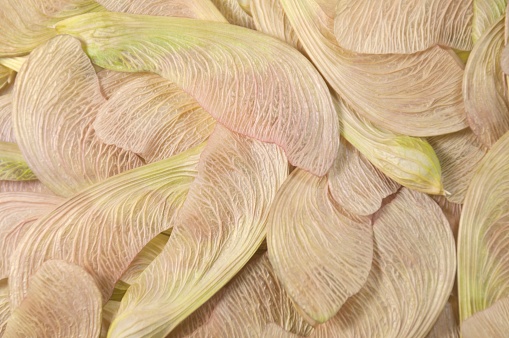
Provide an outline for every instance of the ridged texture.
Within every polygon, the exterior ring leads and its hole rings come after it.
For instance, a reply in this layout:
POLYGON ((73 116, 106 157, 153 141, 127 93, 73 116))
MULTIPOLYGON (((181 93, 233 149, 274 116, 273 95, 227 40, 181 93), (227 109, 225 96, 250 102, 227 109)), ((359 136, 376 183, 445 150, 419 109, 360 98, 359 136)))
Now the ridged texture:
POLYGON ((508 91, 501 65, 501 55, 504 45, 504 16, 492 26, 488 28, 475 45, 466 64, 463 86, 463 93, 469 125, 482 143, 489 147, 493 145, 509 128, 509 110, 508 91))
POLYGON ((431 194, 444 194, 441 178, 441 168, 440 163, 431 145, 425 140, 395 133, 375 126, 359 116, 347 105, 341 100, 334 99, 340 120, 342 136, 367 158, 371 163, 389 177, 398 183, 409 188, 431 194))
POLYGON ((11 270, 9 276, 12 303, 17 306, 25 296, 30 276, 46 261, 52 259, 62 259, 80 265, 92 275, 103 295, 103 303, 108 300, 115 284, 135 257, 150 240, 162 231, 171 227, 187 195, 188 190, 196 174, 196 168, 202 147, 198 147, 174 157, 148 165, 114 176, 88 188, 64 202, 53 211, 40 219, 32 226, 18 246, 11 259, 11 270))
POLYGON ((303 52, 303 47, 284 12, 279 0, 252 0, 250 6, 255 26, 257 30, 280 39, 280 40, 284 41, 300 51, 303 52))
POLYGON ((267 245, 270 259, 276 273, 293 301, 301 310, 308 321, 314 324, 325 322, 335 315, 348 298, 358 292, 367 279, 371 265, 373 250, 372 228, 370 217, 357 217, 347 213, 329 196, 327 177, 318 177, 296 168, 279 191, 271 209, 268 222, 267 245))
POLYGON ((29 166, 40 180, 54 192, 63 196, 70 196, 95 183, 127 170, 144 164, 135 154, 101 142, 95 134, 92 125, 99 108, 105 101, 101 94, 99 85, 95 71, 77 39, 62 35, 54 38, 32 52, 17 77, 15 92, 13 99, 13 124, 18 144, 29 166))
POLYGON ((120 279, 123 282, 129 284, 133 284, 150 263, 161 253, 168 240, 169 236, 164 234, 159 234, 146 244, 143 248, 130 263, 128 268, 125 270, 120 279))
POLYGON ((231 24, 248 28, 255 29, 255 25, 251 16, 243 9, 238 0, 210 0, 217 8, 226 19, 231 24))
POLYGON ((119 72, 106 69, 103 69, 97 73, 97 75, 101 90, 101 92, 106 99, 108 99, 115 93, 125 85, 133 81, 139 77, 147 76, 150 73, 133 73, 119 72))
POLYGON ((14 131, 12 125, 12 94, 8 93, 10 94, 5 94, 0 96, 0 142, 7 142, 16 143, 14 131))
POLYGON ((184 17, 202 20, 208 20, 222 22, 228 22, 210 0, 124 0, 120 1, 116 0, 98 0, 97 2, 103 6, 109 11, 136 14, 159 16, 184 17))
POLYGON ((283 152, 276 146, 249 139, 233 133, 223 127, 217 126, 200 158, 197 177, 193 183, 165 249, 146 269, 139 278, 125 293, 118 315, 110 328, 109 337, 164 337, 191 313, 210 298, 242 268, 256 251, 265 236, 265 224, 268 212, 277 190, 287 176, 287 163, 283 152))
POLYGON ((0 180, 23 181, 36 180, 37 178, 26 162, 19 148, 16 143, 4 142, 0 141, 0 180))
POLYGON ((109 300, 103 307, 102 312, 102 316, 101 331, 100 338, 106 338, 109 327, 120 306, 120 301, 109 300))
POLYGON ((94 0, 26 0, 22 1, 14 0, 0 0, 0 10, 0 57, 16 56, 20 55, 27 54, 39 45, 44 43, 57 34, 50 26, 63 19, 84 13, 101 10, 101 7, 94 0))
POLYGON ((0 194, 0 241, 2 244, 0 247, 0 279, 8 276, 10 268, 10 258, 25 235, 37 220, 37 219, 53 210, 59 204, 64 200, 57 196, 40 193, 28 192, 5 192, 0 194))
POLYGON ((486 148, 480 143, 475 134, 474 135, 470 129, 466 129, 459 132, 432 137, 427 139, 433 148, 440 163, 444 190, 448 192, 447 199, 455 203, 462 204, 468 187, 468 186, 477 166, 486 153, 486 148))
POLYGON ((44 263, 31 279, 31 284, 26 297, 19 307, 14 308, 11 316, 8 320, 4 338, 35 337, 70 337, 83 338, 96 337, 100 334, 101 320, 101 294, 91 276, 81 267, 59 260, 52 260, 44 263))
POLYGON ((85 49, 94 62, 105 68, 126 71, 153 71, 172 81, 196 99, 201 106, 222 124, 233 131, 267 142, 276 143, 282 147, 292 164, 319 175, 324 175, 333 163, 339 144, 337 118, 326 83, 309 61, 294 49, 279 40, 251 30, 227 24, 209 22, 205 25, 197 25, 195 20, 180 18, 149 17, 114 13, 95 13, 69 19, 57 25, 58 32, 78 36, 85 45, 85 49))
MULTIPOLYGON (((356 54, 342 49, 337 43, 333 34, 333 17, 327 15, 314 0, 281 0, 284 10, 306 51, 323 76, 337 93, 362 116, 383 127, 395 132, 413 136, 432 136, 461 130, 467 126, 461 89, 463 74, 462 67, 448 51, 437 46, 419 53, 403 55, 397 54, 386 55, 356 54)), ((321 0, 319 5, 335 7, 335 0, 321 0)))
POLYGON ((507 206, 509 198, 509 133, 506 133, 491 149, 482 160, 471 181, 464 202, 460 223, 458 243, 458 287, 460 306, 460 316, 461 322, 474 314, 487 308, 498 300, 509 296, 509 257, 506 253, 509 249, 509 216, 507 210, 507 206))
POLYGON ((39 192, 47 194, 53 194, 53 192, 45 186, 38 180, 33 180, 29 181, 0 181, 0 193, 7 192, 39 192))
POLYGON ((4 66, 18 73, 21 68, 21 67, 28 57, 29 56, 19 56, 17 57, 0 57, 0 65, 4 66))
POLYGON ((508 320, 509 316, 509 298, 502 298, 486 309, 477 313, 465 320, 462 324, 461 328, 462 338, 477 338, 481 337, 488 338, 506 338, 509 331, 509 324, 508 320))
MULTIPOLYGON (((426 337, 427 338, 459 338, 459 327, 456 321, 452 305, 449 301, 445 306, 433 327, 426 337)), ((487 336, 479 335, 481 336, 476 336, 476 338, 483 337, 487 336)))
POLYGON ((486 31, 502 17, 506 13, 507 0, 473 0, 472 38, 475 44, 486 31))
POLYGON ((386 338, 415 337, 423 337, 428 333, 439 316, 449 297, 455 279, 455 244, 448 223, 438 206, 427 195, 404 188, 374 216, 374 259, 368 280, 362 289, 345 303, 338 314, 326 323, 317 327, 312 337, 382 337, 386 338))
POLYGON ((8 282, 7 278, 3 278, 5 279, 0 279, 0 336, 4 337, 3 336, 7 322, 7 321, 10 316, 11 311, 10 307, 9 294, 8 282))
MULTIPOLYGON (((353 2, 349 0, 338 0, 335 15, 334 33, 339 45, 344 48, 359 53, 370 53, 377 54, 398 53, 402 54, 419 52, 436 45, 446 46, 460 50, 472 50, 472 35, 473 0, 417 0, 413 1, 399 0, 380 1, 360 0, 353 2)), ((326 13, 333 17, 335 13, 326 13)))
POLYGON ((222 337, 239 337, 248 338, 271 337, 282 337, 278 335, 266 335, 273 325, 280 328, 282 334, 288 331, 298 334, 307 335, 312 331, 312 326, 305 322, 298 313, 275 274, 266 253, 261 257, 255 258, 246 265, 231 282, 222 289, 206 304, 195 312, 176 328, 169 337, 175 338, 222 337))
MULTIPOLYGON (((503 50, 502 49, 501 61, 501 65, 500 65, 502 70, 506 75, 509 74, 509 45, 506 44, 503 50)), ((507 30, 507 22, 506 24, 506 32, 507 30)))
POLYGON ((328 183, 330 192, 335 201, 348 211, 358 215, 370 215, 377 211, 380 207, 384 198, 391 194, 396 192, 400 185, 390 179, 370 163, 362 154, 346 141, 342 138, 342 144, 338 155, 331 169, 328 174, 328 183))
POLYGON ((203 110, 196 100, 173 83, 155 74, 147 74, 133 77, 117 90, 99 110, 93 126, 98 137, 107 144, 112 144, 140 155, 149 163, 167 158, 205 142, 213 130, 216 123, 212 116, 203 110))

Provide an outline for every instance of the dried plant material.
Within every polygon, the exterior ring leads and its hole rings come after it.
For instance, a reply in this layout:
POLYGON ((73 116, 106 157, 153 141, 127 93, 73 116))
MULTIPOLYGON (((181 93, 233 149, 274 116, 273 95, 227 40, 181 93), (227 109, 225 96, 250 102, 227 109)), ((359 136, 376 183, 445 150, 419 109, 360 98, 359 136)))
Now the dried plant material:
POLYGON ((278 192, 270 212, 267 227, 267 244, 270 259, 276 273, 293 301, 299 308, 309 322, 314 324, 325 322, 335 315, 348 298, 358 292, 367 279, 371 266, 373 247, 371 219, 367 217, 359 217, 346 213, 330 196, 328 190, 328 182, 326 177, 318 177, 301 170, 295 169, 278 192))
POLYGON ((2 65, 18 73, 21 68, 21 67, 28 57, 26 56, 21 56, 19 57, 10 57, 0 58, 0 65, 2 65))
POLYGON ((139 77, 148 75, 148 73, 132 73, 120 72, 103 69, 97 73, 97 75, 101 89, 101 92, 106 99, 108 99, 116 92, 126 84, 130 82, 139 77))
POLYGON ((1 0, 0 5, 1 10, 0 13, 0 57, 11 57, 27 54, 39 45, 44 43, 57 34, 51 26, 57 22, 66 18, 85 13, 103 10, 101 6, 94 1, 90 0, 25 0, 21 2, 17 0, 1 0))
POLYGON ((329 188, 331 194, 337 203, 350 212, 359 215, 368 215, 372 214, 378 210, 382 204, 382 200, 389 195, 394 193, 399 189, 400 185, 390 179, 372 165, 362 154, 346 141, 342 139, 339 153, 331 169, 328 174, 329 188))
MULTIPOLYGON (((452 305, 449 301, 445 306, 442 312, 435 323, 433 327, 426 337, 427 338, 459 338, 459 327, 456 321, 452 305)), ((482 336, 477 336, 477 338, 482 337, 482 336)))
POLYGON ((492 338, 502 338, 506 337, 509 330, 509 324, 508 320, 509 316, 509 298, 506 297, 499 300, 494 303, 486 309, 475 314, 464 321, 461 326, 461 333, 463 338, 477 338, 481 337, 492 338))
POLYGON ((435 202, 439 205, 449 222, 452 231, 455 239, 457 239, 458 232, 461 213, 462 211, 462 204, 453 203, 448 200, 447 197, 443 196, 433 195, 435 196, 431 196, 435 202))
POLYGON ((175 338, 194 337, 243 337, 247 338, 270 337, 283 337, 279 335, 267 335, 268 331, 274 331, 273 325, 280 329, 281 334, 287 332, 307 336, 312 331, 312 327, 302 319, 296 310, 270 265, 268 257, 264 255, 254 259, 241 270, 236 277, 215 295, 209 302, 195 312, 176 328, 171 337, 175 338))
POLYGON ((107 338, 107 333, 113 319, 117 312, 120 305, 119 301, 110 300, 103 306, 102 311, 102 318, 100 338, 107 338))
POLYGON ((509 74, 509 45, 506 44, 502 52, 501 57, 500 65, 503 72, 507 75, 509 74))
POLYGON ((509 217, 507 207, 509 188, 509 133, 506 134, 496 142, 480 163, 471 181, 465 198, 460 222, 458 244, 458 287, 460 307, 460 320, 463 321, 477 312, 485 310, 500 299, 509 296, 509 257, 507 253, 509 246, 509 237, 505 235, 509 230, 509 217))
POLYGON ((49 194, 53 194, 51 190, 50 190, 39 181, 37 180, 32 180, 30 181, 0 181, 0 193, 9 192, 32 192, 49 194))
POLYGON ((59 204, 64 200, 59 197, 42 193, 26 192, 5 192, 0 194, 0 240, 2 244, 0 247, 0 278, 8 277, 10 267, 10 258, 13 253, 24 236, 37 220, 37 219, 53 210, 59 204))
POLYGON ((286 42, 303 53, 303 47, 284 12, 279 0, 252 0, 250 6, 252 13, 253 20, 257 30, 280 39, 281 40, 286 42))
POLYGON ((177 156, 116 175, 86 189, 67 200, 53 211, 40 219, 29 230, 12 256, 9 280, 11 291, 11 300, 14 305, 20 304, 27 291, 29 278, 45 261, 53 259, 62 259, 81 266, 89 272, 95 280, 103 296, 103 303, 108 300, 115 284, 134 258, 153 237, 172 226, 196 174, 196 168, 203 146, 199 146, 177 156))
POLYGON ((227 22, 221 13, 210 0, 125 0, 121 1, 115 0, 99 0, 96 1, 110 11, 137 14, 160 16, 182 17, 203 20, 208 20, 220 22, 227 22))
POLYGON ((122 275, 120 279, 123 283, 129 284, 133 284, 150 263, 161 253, 169 238, 170 237, 164 234, 160 234, 155 237, 143 247, 143 248, 130 263, 129 266, 122 275))
POLYGON ((14 72, 10 69, 1 65, 0 66, 0 91, 5 88, 13 82, 14 74, 14 72))
POLYGON ((37 178, 26 162, 18 146, 14 143, 4 142, 0 141, 0 180, 23 181, 36 180, 37 178))
POLYGON ((449 194, 446 195, 447 199, 455 203, 462 204, 468 187, 468 186, 477 166, 486 153, 486 149, 478 140, 475 134, 469 128, 458 132, 439 136, 431 137, 427 139, 433 148, 439 160, 442 171, 442 181, 444 188, 449 194))
MULTIPOLYGON (((446 46, 461 50, 472 50, 472 4, 473 0, 423 0, 409 1, 401 0, 379 1, 361 0, 353 2, 346 0, 338 0, 335 13, 334 32, 339 45, 344 48, 359 53, 368 53, 379 54, 396 53, 403 54, 419 52, 436 45, 446 46)), ((332 17, 334 13, 326 13, 332 17)))
MULTIPOLYGON (((306 336, 297 335, 293 333, 287 331, 283 328, 280 326, 273 323, 266 325, 260 337, 265 338, 271 338, 275 337, 282 338, 295 338, 304 337, 306 336)), ((310 335, 307 336, 310 337, 310 335)))
POLYGON ((57 36, 32 52, 18 76, 13 97, 13 124, 18 144, 27 162, 38 178, 55 193, 64 196, 70 196, 95 183, 126 170, 140 166, 144 163, 133 153, 101 142, 91 127, 99 108, 105 101, 101 94, 99 85, 95 71, 86 55, 82 50, 79 41, 69 36, 57 36))
POLYGON ((255 29, 255 25, 252 18, 250 14, 248 14, 240 4, 238 0, 206 0, 212 2, 226 19, 231 24, 248 28, 255 29))
POLYGON ((11 312, 9 298, 9 294, 8 281, 5 277, 4 279, 0 279, 0 336, 4 337, 3 336, 7 322, 11 312))
POLYGON ((31 279, 30 287, 24 301, 18 307, 14 307, 12 314, 7 323, 4 338, 27 337, 96 337, 100 334, 101 322, 101 294, 91 276, 81 267, 59 260, 45 262, 31 279))
POLYGON ((148 266, 138 279, 126 292, 117 316, 110 329, 110 336, 163 337, 171 331, 191 313, 210 298, 246 264, 264 239, 267 214, 277 191, 286 177, 288 170, 285 156, 277 146, 246 138, 218 126, 210 138, 201 156, 197 176, 191 187, 168 242, 162 253, 148 266))
POLYGON ((345 303, 337 315, 326 323, 316 327, 313 337, 382 337, 386 338, 407 337, 421 337, 428 333, 439 316, 449 297, 455 279, 455 243, 447 221, 437 204, 424 194, 403 188, 392 201, 388 202, 374 217, 374 258, 370 274, 366 283, 362 289, 345 303))
POLYGON ((0 96, 0 142, 5 142, 16 143, 14 132, 12 125, 12 94, 8 93, 0 96))
POLYGON ((279 40, 260 33, 232 25, 210 22, 205 25, 196 25, 196 21, 190 19, 140 16, 115 13, 95 13, 69 19, 56 25, 59 32, 79 37, 85 45, 85 49, 94 62, 107 69, 130 71, 150 71, 158 73, 173 82, 196 99, 202 107, 227 128, 244 135, 282 146, 292 164, 319 175, 325 175, 336 156, 339 144, 337 118, 326 84, 308 60, 294 49, 279 40))
POLYGON ((431 194, 444 194, 441 178, 441 170, 440 163, 431 145, 423 139, 411 137, 391 132, 375 126, 359 116, 346 104, 342 100, 338 100, 334 97, 337 110, 340 117, 342 136, 367 158, 371 163, 389 177, 398 183, 411 189, 431 194))
POLYGON ((146 74, 124 80, 124 86, 119 88, 99 110, 93 126, 99 138, 107 144, 112 144, 140 155, 149 163, 164 159, 196 146, 206 141, 213 130, 216 123, 214 119, 200 106, 196 100, 173 83, 155 74, 146 74))
POLYGON ((504 17, 502 17, 482 35, 474 47, 468 60, 465 71, 465 76, 463 84, 463 93, 468 120, 471 128, 482 143, 490 148, 509 128, 509 106, 507 85, 505 81, 500 62, 502 50, 504 47, 504 17))
POLYGON ((336 92, 359 114, 380 126, 395 132, 413 136, 429 136, 445 134, 463 129, 467 126, 461 89, 463 70, 454 57, 447 51, 437 46, 419 53, 403 55, 397 54, 385 55, 359 54, 351 53, 339 47, 333 35, 333 18, 327 15, 319 5, 334 5, 335 0, 322 0, 319 4, 312 0, 281 0, 285 12, 310 58, 336 92))
POLYGON ((473 8, 472 31, 472 38, 475 43, 489 30, 491 26, 495 24, 506 13, 507 0, 473 0, 473 8))

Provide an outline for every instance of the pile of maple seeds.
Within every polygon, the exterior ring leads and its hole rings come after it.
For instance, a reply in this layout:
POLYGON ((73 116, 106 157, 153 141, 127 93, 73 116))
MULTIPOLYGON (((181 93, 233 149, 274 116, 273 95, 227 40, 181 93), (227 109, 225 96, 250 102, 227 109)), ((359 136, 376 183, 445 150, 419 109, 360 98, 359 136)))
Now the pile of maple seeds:
POLYGON ((507 337, 509 330, 509 104, 507 77, 509 73, 509 26, 505 1, 467 0, 97 0, 0 0, 0 337, 311 337, 452 338, 507 337))

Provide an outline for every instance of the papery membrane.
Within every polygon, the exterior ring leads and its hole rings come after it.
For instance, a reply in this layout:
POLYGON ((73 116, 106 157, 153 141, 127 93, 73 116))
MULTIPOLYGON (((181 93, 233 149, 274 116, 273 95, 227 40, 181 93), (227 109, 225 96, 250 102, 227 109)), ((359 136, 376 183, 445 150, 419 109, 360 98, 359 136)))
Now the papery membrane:
POLYGON ((288 18, 310 58, 333 89, 358 113, 378 125, 394 132, 414 136, 432 136, 461 130, 467 126, 461 89, 463 73, 462 67, 448 50, 436 46, 419 53, 402 55, 398 54, 381 55, 367 54, 356 54, 343 49, 337 43, 333 34, 333 17, 327 14, 335 9, 336 0, 322 0, 318 3, 313 0, 280 0, 288 18))
MULTIPOLYGON (((411 1, 399 0, 379 1, 361 0, 353 2, 346 0, 337 0, 334 23, 334 33, 339 45, 344 48, 355 52, 379 54, 398 53, 402 54, 419 52, 436 45, 446 46, 461 50, 471 50, 472 46, 471 34, 472 30, 473 0, 421 0, 411 1)), ((333 16, 335 13, 326 13, 333 16)))
POLYGON ((509 257, 507 253, 509 246, 509 237, 505 234, 509 233, 509 214, 507 208, 509 192, 509 133, 505 133, 492 147, 480 163, 470 183, 464 202, 460 223, 458 241, 458 288, 460 308, 460 320, 463 321, 477 312, 484 310, 493 305, 496 301, 509 296, 509 257))
POLYGON ((285 156, 277 146, 246 138, 218 125, 209 140, 201 156, 197 176, 191 187, 168 242, 161 254, 146 268, 137 281, 126 292, 117 316, 110 329, 109 337, 164 337, 197 308, 210 298, 242 268, 256 251, 265 236, 265 224, 270 205, 279 187, 287 175, 288 168, 285 156))
POLYGON ((348 298, 357 293, 366 281, 371 266, 373 245, 371 220, 367 217, 360 217, 347 213, 329 195, 327 178, 315 176, 302 170, 295 169, 278 192, 270 212, 268 222, 267 244, 270 259, 276 273, 293 301, 312 324, 323 323, 335 315, 348 298))
POLYGON ((384 198, 391 194, 396 192, 400 186, 381 172, 372 164, 357 150, 343 138, 339 153, 331 169, 328 174, 328 180, 329 190, 332 196, 342 207, 351 212, 358 215, 370 215, 377 211, 380 207, 384 198))
POLYGON ((501 338, 506 337, 509 329, 509 324, 507 319, 509 318, 509 298, 506 297, 499 300, 492 304, 491 306, 484 310, 479 312, 468 318, 462 323, 461 329, 462 337, 467 338, 489 337, 490 338, 501 338))
POLYGON ((280 39, 286 42, 303 53, 303 47, 284 12, 279 0, 251 0, 251 9, 254 22, 257 30, 280 39))
POLYGON ((501 55, 504 44, 504 17, 501 17, 494 25, 490 26, 480 38, 473 49, 466 65, 463 86, 463 94, 469 124, 472 130, 483 144, 490 147, 509 129, 509 109, 508 90, 504 74, 501 67, 501 55))
POLYGON ((104 144, 95 134, 92 125, 98 110, 105 100, 102 96, 95 71, 82 49, 79 41, 69 36, 57 36, 32 52, 17 77, 15 92, 13 96, 13 124, 17 141, 25 159, 38 178, 55 193, 64 196, 70 196, 95 183, 126 170, 142 165, 142 161, 133 153, 111 145, 104 144))
POLYGON ((7 278, 3 278, 5 279, 0 279, 0 336, 3 336, 7 322, 7 321, 10 316, 10 310, 9 293, 8 282, 7 278))
POLYGON ((67 200, 51 212, 38 220, 30 229, 19 244, 11 259, 11 268, 9 276, 12 303, 16 306, 20 304, 26 294, 30 278, 45 261, 53 259, 62 259, 81 266, 91 274, 97 284, 105 302, 109 299, 116 282, 145 244, 158 234, 171 227, 187 195, 190 185, 196 176, 196 167, 203 146, 198 146, 182 154, 119 174, 87 188, 67 200))
POLYGON ((8 320, 4 338, 25 337, 96 337, 100 334, 101 320, 101 294, 91 276, 81 267, 59 260, 53 260, 45 262, 31 279, 31 285, 24 300, 18 307, 14 307, 11 316, 8 320))
POLYGON ((82 40, 88 54, 94 62, 105 68, 126 71, 153 71, 172 81, 196 99, 201 106, 222 124, 235 132, 267 142, 275 143, 281 146, 292 164, 319 175, 324 175, 330 167, 337 153, 339 142, 337 120, 328 89, 324 81, 308 60, 294 49, 279 40, 257 32, 232 25, 210 22, 205 25, 196 25, 196 21, 189 19, 139 16, 115 13, 95 13, 71 19, 56 25, 59 32, 76 36, 82 40))
POLYGON ((0 241, 2 244, 0 247, 0 278, 7 277, 10 269, 10 258, 25 235, 38 219, 53 210, 63 199, 54 195, 32 192, 2 192, 0 195, 0 241))
POLYGON ((112 144, 140 155, 149 163, 167 158, 205 142, 214 129, 215 121, 198 103, 195 99, 171 82, 155 74, 144 74, 124 81, 124 85, 117 90, 99 110, 93 125, 98 137, 108 144, 112 144))
POLYGON ((438 206, 425 194, 402 188, 395 197, 379 210, 374 216, 374 255, 373 264, 366 283, 360 291, 348 300, 341 308, 338 314, 325 323, 316 327, 312 337, 382 337, 386 338, 407 337, 423 337, 429 332, 441 312, 449 297, 455 279, 455 243, 448 223, 438 206))
POLYGON ((22 153, 16 143, 4 142, 0 141, 0 180, 17 181, 26 181, 35 180, 38 178, 34 173, 29 167, 24 158, 22 153))
POLYGON ((466 129, 458 132, 427 138, 427 140, 433 148, 440 162, 443 186, 448 193, 446 197, 450 202, 461 204, 463 202, 468 186, 477 166, 487 151, 470 129, 466 129))
POLYGON ((125 0, 121 1, 113 0, 101 0, 96 1, 110 11, 117 12, 158 16, 167 16, 192 18, 202 20, 208 20, 222 22, 227 22, 219 10, 213 4, 210 0, 125 0))
POLYGON ((238 0, 210 0, 217 8, 226 19, 230 23, 239 26, 241 26, 252 29, 256 29, 251 15, 246 12, 239 3, 238 0))
POLYGON ((473 8, 472 31, 472 38, 475 44, 485 32, 503 16, 506 10, 507 0, 473 0, 473 8))
POLYGON ((340 119, 342 136, 367 158, 372 164, 393 180, 402 185, 412 189, 432 194, 444 194, 441 178, 441 168, 440 163, 431 145, 423 139, 402 135, 377 127, 360 116, 341 100, 334 100, 340 119))
POLYGON ((266 336, 272 325, 279 327, 281 333, 290 332, 307 336, 312 330, 312 326, 305 322, 294 307, 290 299, 276 276, 270 264, 267 253, 262 256, 255 258, 251 261, 222 289, 211 299, 183 322, 172 332, 171 337, 176 338, 209 336, 214 337, 282 337, 278 335, 266 336))
POLYGON ((22 1, 12 0, 2 0, 0 3, 1 12, 0 10, 0 57, 12 57, 26 54, 56 35, 55 31, 52 27, 55 23, 66 18, 85 13, 102 10, 102 7, 93 0, 26 0, 22 1))
POLYGON ((12 125, 12 94, 8 93, 0 96, 0 141, 5 142, 16 143, 14 132, 12 125))

